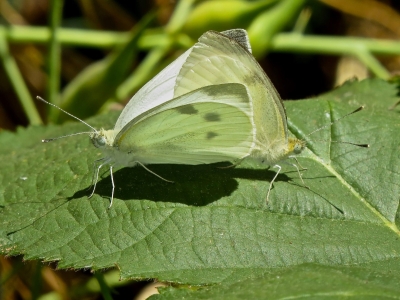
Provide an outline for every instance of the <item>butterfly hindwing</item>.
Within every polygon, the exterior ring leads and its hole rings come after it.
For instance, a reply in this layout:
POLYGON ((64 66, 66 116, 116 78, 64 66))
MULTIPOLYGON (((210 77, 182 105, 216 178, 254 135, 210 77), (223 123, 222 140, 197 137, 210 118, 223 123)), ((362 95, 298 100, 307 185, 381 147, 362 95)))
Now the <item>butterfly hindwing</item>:
POLYGON ((251 106, 246 87, 239 84, 229 84, 204 87, 172 100, 133 120, 135 124, 130 124, 119 133, 115 140, 115 144, 121 151, 129 153, 142 163, 149 163, 194 164, 221 162, 246 157, 250 152, 253 146, 253 128, 250 105, 251 106))

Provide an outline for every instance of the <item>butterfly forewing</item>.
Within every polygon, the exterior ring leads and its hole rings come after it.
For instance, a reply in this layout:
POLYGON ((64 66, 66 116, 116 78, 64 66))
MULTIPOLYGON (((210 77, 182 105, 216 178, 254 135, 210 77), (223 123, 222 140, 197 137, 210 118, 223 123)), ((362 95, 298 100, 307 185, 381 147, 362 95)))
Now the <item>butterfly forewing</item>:
POLYGON ((143 113, 161 104, 174 98, 174 88, 177 76, 184 62, 191 51, 191 48, 183 54, 164 69, 142 87, 130 100, 119 117, 115 125, 114 129, 117 133, 133 119, 143 113))
MULTIPOLYGON (((253 104, 254 114, 254 122, 257 126, 257 131, 256 135, 258 143, 266 147, 272 147, 276 144, 287 144, 287 135, 286 116, 284 108, 279 95, 273 86, 271 82, 261 67, 243 43, 243 37, 239 41, 214 31, 208 31, 200 37, 199 41, 193 48, 182 67, 177 78, 174 96, 178 96, 186 93, 194 88, 198 88, 204 86, 225 83, 240 83, 247 87, 253 104), (274 124, 270 127, 268 124, 274 124)), ((236 36, 233 33, 231 37, 236 36)))

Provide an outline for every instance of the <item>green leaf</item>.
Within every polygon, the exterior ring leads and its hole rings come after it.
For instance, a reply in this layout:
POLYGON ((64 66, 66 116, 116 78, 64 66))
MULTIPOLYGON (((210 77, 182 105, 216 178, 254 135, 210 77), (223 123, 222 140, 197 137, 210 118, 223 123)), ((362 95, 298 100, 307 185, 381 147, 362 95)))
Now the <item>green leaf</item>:
MULTIPOLYGON (((206 288, 204 293, 224 293, 232 285, 232 293, 247 292, 258 281, 258 290, 266 284, 263 296, 272 293, 276 295, 297 294, 311 289, 311 283, 316 282, 312 293, 336 291, 336 286, 315 278, 332 278, 346 291, 361 295, 363 290, 385 295, 400 291, 398 284, 400 248, 398 222, 400 179, 399 149, 400 121, 398 113, 386 109, 396 98, 396 89, 390 84, 380 80, 366 80, 361 82, 353 82, 315 99, 300 101, 285 101, 291 133, 307 140, 309 149, 297 159, 308 170, 300 172, 309 189, 304 187, 295 168, 285 164, 273 186, 269 200, 266 205, 266 193, 276 170, 255 168, 246 163, 235 168, 219 169, 227 163, 195 166, 177 165, 148 165, 151 170, 175 184, 162 181, 140 167, 118 169, 114 175, 116 186, 114 205, 108 210, 111 183, 109 174, 105 169, 93 197, 89 200, 93 161, 102 156, 85 136, 71 137, 45 144, 40 143, 40 139, 88 130, 83 124, 69 123, 62 126, 34 127, 0 135, 1 150, 0 195, 0 248, 2 253, 11 255, 24 254, 25 258, 59 262, 59 268, 88 268, 97 269, 117 266, 121 271, 122 278, 155 278, 159 280, 194 285, 223 284, 206 288), (312 135, 307 134, 362 105, 367 104, 366 109, 312 135), (328 142, 342 140, 372 145, 368 149, 328 142), (284 278, 296 278, 295 285, 289 280, 278 280, 278 275, 284 278), (373 283, 366 289, 361 289, 366 280, 373 283), (353 289, 349 288, 351 282, 359 282, 353 289)), ((112 128, 118 114, 112 113, 87 121, 95 127, 112 128)))
POLYGON ((364 267, 350 267, 342 266, 328 267, 309 264, 271 271, 261 277, 257 278, 248 279, 230 284, 212 286, 196 289, 182 288, 178 289, 170 287, 166 288, 159 288, 161 295, 156 295, 149 299, 231 299, 297 299, 301 298, 314 299, 321 299, 325 298, 336 299, 397 299, 398 297, 400 275, 399 268, 395 269, 386 263, 382 263, 380 266, 391 269, 391 273, 389 277, 386 270, 376 270, 376 265, 364 267))
POLYGON ((389 108, 388 104, 393 99, 397 99, 397 95, 399 91, 398 82, 389 83, 383 80, 377 79, 371 79, 359 82, 355 81, 347 81, 340 87, 324 95, 319 96, 315 99, 324 100, 333 100, 338 103, 345 102, 355 106, 366 105, 366 109, 369 110, 382 109, 382 113, 385 113, 389 108))

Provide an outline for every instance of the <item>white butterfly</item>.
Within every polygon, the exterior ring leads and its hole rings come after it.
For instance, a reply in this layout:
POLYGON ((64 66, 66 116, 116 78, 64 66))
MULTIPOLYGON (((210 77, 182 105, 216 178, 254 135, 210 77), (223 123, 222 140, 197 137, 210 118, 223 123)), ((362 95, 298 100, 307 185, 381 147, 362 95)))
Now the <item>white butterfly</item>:
MULTIPOLYGON (((286 162, 286 158, 293 158, 307 147, 305 141, 288 136, 287 119, 286 112, 282 100, 269 78, 253 56, 247 33, 244 29, 234 29, 222 32, 209 31, 203 34, 192 48, 176 79, 176 85, 174 89, 174 96, 181 95, 192 89, 211 85, 227 83, 241 83, 247 88, 252 103, 253 113, 253 121, 255 125, 254 145, 249 156, 245 157, 246 160, 252 160, 265 165, 271 165, 278 169, 276 174, 270 183, 266 199, 268 199, 273 183, 282 169, 278 163, 283 161, 295 167, 304 186, 305 185, 297 165, 286 162)), ((308 134, 308 136, 350 115, 363 109, 363 106, 350 113, 308 134)), ((343 143, 361 147, 369 147, 369 144, 356 144, 349 142, 343 142, 333 141, 339 143, 343 143)))
MULTIPOLYGON (((304 141, 288 136, 286 112, 282 100, 268 77, 252 55, 247 32, 243 29, 235 29, 222 32, 208 31, 201 36, 196 44, 163 70, 138 91, 125 107, 117 121, 113 130, 97 130, 85 123, 94 130, 90 135, 94 145, 102 149, 105 155, 97 169, 94 189, 97 181, 100 168, 106 164, 110 166, 111 177, 113 185, 111 207, 115 188, 112 175, 113 166, 132 166, 140 164, 149 171, 143 164, 188 164, 192 165, 228 161, 251 159, 266 165, 273 165, 278 170, 270 184, 267 195, 267 201, 273 184, 281 169, 278 163, 299 154, 306 146, 304 141)), ((293 164, 297 170, 302 179, 297 165, 293 164)))
MULTIPOLYGON (((194 88, 178 94, 174 90, 178 74, 191 53, 190 49, 148 82, 129 102, 120 115, 113 130, 97 130, 82 120, 79 120, 94 130, 89 134, 93 145, 103 150, 104 158, 100 159, 95 176, 93 195, 96 185, 100 168, 105 165, 109 165, 113 187, 110 205, 112 205, 115 186, 112 173, 115 166, 131 167, 139 164, 152 173, 143 164, 184 164, 193 165, 204 164, 241 159, 249 155, 254 143, 255 128, 252 116, 253 112, 248 90, 243 84, 231 83, 216 84, 194 88)), ((55 139, 42 140, 48 142, 55 139)))
POLYGON ((296 138, 288 137, 287 120, 285 109, 281 98, 268 77, 251 53, 251 49, 247 33, 244 29, 234 29, 222 32, 209 31, 203 34, 192 48, 177 77, 174 92, 175 96, 184 94, 193 89, 211 85, 227 83, 239 83, 246 86, 253 105, 253 119, 255 126, 255 136, 254 145, 248 158, 266 165, 273 165, 278 170, 269 187, 267 199, 274 181, 282 168, 277 163, 300 153, 305 147, 305 142, 296 138))

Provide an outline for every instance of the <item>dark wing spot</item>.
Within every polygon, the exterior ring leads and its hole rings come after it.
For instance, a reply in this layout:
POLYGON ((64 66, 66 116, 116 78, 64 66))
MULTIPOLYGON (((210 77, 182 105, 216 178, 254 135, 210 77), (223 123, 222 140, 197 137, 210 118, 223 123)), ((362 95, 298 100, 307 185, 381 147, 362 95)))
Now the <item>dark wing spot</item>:
POLYGON ((204 115, 204 119, 207 121, 212 122, 220 121, 221 119, 220 120, 220 115, 217 113, 208 113, 204 115))
POLYGON ((218 134, 214 132, 208 132, 207 135, 207 139, 211 139, 217 136, 218 136, 218 134))
POLYGON ((198 112, 198 110, 193 107, 195 106, 188 104, 190 105, 186 105, 176 108, 178 112, 182 113, 180 114, 185 114, 190 115, 197 114, 198 112))
MULTIPOLYGON (((231 94, 245 93, 246 92, 246 88, 243 84, 235 83, 222 83, 224 84, 213 85, 202 88, 202 92, 211 97, 216 98, 221 97, 225 97, 231 94)), ((222 77, 221 81, 225 80, 222 77)))
POLYGON ((262 82, 257 74, 252 72, 248 72, 250 73, 244 73, 246 74, 242 75, 243 77, 243 81, 246 86, 254 86, 258 84, 262 84, 262 82))

